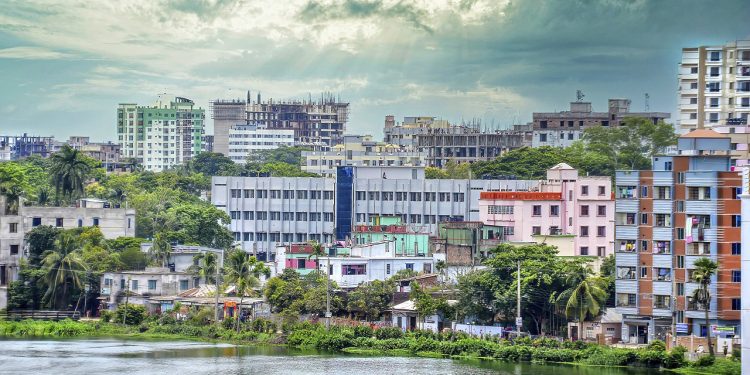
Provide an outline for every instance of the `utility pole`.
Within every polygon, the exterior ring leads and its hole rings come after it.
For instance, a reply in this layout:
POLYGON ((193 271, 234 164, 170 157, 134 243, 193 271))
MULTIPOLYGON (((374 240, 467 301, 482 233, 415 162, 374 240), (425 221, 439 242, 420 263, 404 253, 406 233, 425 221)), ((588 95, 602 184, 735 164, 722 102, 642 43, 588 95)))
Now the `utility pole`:
POLYGON ((517 336, 520 337, 521 330, 522 326, 521 309, 521 263, 519 259, 517 262, 517 313, 516 320, 517 336))
POLYGON ((330 320, 332 315, 330 309, 330 251, 327 258, 327 267, 326 271, 327 279, 326 302, 326 329, 330 329, 330 320))
POLYGON ((126 321, 126 317, 128 314, 128 306, 129 292, 131 281, 131 277, 128 277, 127 281, 126 290, 126 294, 125 307, 123 315, 123 325, 125 325, 126 321))

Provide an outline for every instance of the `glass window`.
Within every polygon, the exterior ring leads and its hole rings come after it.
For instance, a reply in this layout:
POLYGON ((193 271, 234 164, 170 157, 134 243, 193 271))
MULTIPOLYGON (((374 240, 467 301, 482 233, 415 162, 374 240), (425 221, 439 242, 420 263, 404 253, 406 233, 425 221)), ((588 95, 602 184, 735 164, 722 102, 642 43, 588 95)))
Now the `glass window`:
POLYGON ((532 215, 535 216, 541 216, 542 206, 540 205, 534 205, 532 208, 532 215))
POLYGON ((559 216, 559 205, 551 205, 550 208, 550 216, 559 216))
POLYGON ((580 236, 583 237, 588 237, 589 235, 589 227, 587 226, 581 226, 580 229, 580 236))
POLYGON ((366 264, 349 264, 347 265, 342 265, 342 275, 365 275, 367 274, 366 269, 366 264))
POLYGON ((155 290, 156 288, 156 280, 148 280, 148 289, 151 290, 155 290))

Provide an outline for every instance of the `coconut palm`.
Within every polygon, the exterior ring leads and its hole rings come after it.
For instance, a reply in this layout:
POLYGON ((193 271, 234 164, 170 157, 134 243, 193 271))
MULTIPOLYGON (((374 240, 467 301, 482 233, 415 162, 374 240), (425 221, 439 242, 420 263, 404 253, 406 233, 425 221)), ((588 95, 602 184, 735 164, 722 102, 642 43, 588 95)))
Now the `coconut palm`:
POLYGON ((587 316, 595 316, 599 315, 607 299, 607 294, 604 288, 604 283, 601 278, 593 276, 592 270, 585 263, 574 263, 569 266, 567 271, 566 282, 569 287, 558 296, 557 303, 565 303, 565 314, 567 318, 577 317, 579 325, 579 339, 581 336, 583 323, 587 316))
POLYGON ((711 340, 711 331, 709 319, 709 311, 711 296, 709 289, 712 276, 715 275, 718 269, 718 264, 705 257, 696 260, 694 263, 693 279, 699 284, 699 288, 695 290, 692 296, 693 300, 703 307, 705 314, 706 334, 710 356, 714 356, 714 349, 711 340))
POLYGON ((89 164, 85 155, 67 145, 63 145, 62 149, 50 157, 51 163, 49 173, 52 180, 52 184, 55 186, 56 198, 59 203, 61 197, 64 198, 72 199, 83 194, 84 185, 92 170, 92 166, 89 164))
POLYGON ((71 293, 73 288, 82 288, 81 276, 86 272, 86 266, 80 256, 79 249, 80 244, 76 235, 66 232, 61 232, 55 243, 54 249, 46 251, 43 255, 42 266, 42 270, 45 272, 44 279, 48 287, 44 297, 52 308, 66 308, 71 293))
POLYGON ((238 312, 236 322, 236 329, 238 333, 240 329, 240 313, 243 300, 245 295, 252 291, 252 288, 259 286, 260 282, 259 279, 260 275, 270 276, 270 269, 263 263, 254 256, 252 256, 240 249, 236 249, 231 252, 226 260, 225 272, 228 283, 234 284, 236 292, 240 299, 238 306, 238 312))
POLYGON ((316 272, 320 272, 319 265, 319 258, 326 255, 324 249, 323 245, 316 241, 311 241, 310 244, 312 248, 312 252, 308 255, 307 259, 315 258, 315 264, 316 272))
POLYGON ((216 285, 217 259, 218 258, 216 254, 212 252, 207 252, 198 254, 193 257, 194 265, 190 267, 190 271, 197 276, 203 279, 208 284, 212 284, 216 285))
POLYGON ((154 240, 152 246, 149 251, 149 255, 154 262, 162 267, 166 267, 172 248, 169 242, 166 238, 162 233, 158 233, 154 236, 154 240))
POLYGON ((50 191, 49 187, 45 186, 43 186, 38 189, 36 200, 38 205, 43 206, 47 205, 50 201, 50 191))

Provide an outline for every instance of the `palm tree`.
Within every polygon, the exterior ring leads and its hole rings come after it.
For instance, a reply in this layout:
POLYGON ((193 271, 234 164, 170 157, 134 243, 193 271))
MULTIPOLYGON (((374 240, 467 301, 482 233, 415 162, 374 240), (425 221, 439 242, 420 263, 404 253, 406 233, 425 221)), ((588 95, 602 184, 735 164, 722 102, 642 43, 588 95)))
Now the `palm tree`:
POLYGON ((225 273, 227 278, 227 282, 235 285, 236 292, 240 297, 240 301, 238 305, 238 313, 236 319, 236 329, 238 333, 240 329, 240 312, 244 297, 249 292, 260 284, 259 278, 262 273, 267 277, 270 275, 270 269, 263 263, 254 256, 252 256, 240 249, 236 249, 231 252, 226 260, 227 264, 225 268, 225 273))
POLYGON ((557 301, 565 304, 565 314, 567 318, 576 317, 579 323, 579 339, 582 338, 583 323, 588 315, 593 316, 599 315, 607 299, 607 294, 604 288, 604 283, 601 278, 593 276, 593 273, 587 265, 582 263, 575 263, 570 265, 567 271, 566 284, 570 286, 558 296, 557 301))
POLYGON ((44 279, 48 287, 44 297, 52 308, 65 308, 71 293, 72 288, 82 288, 81 276, 87 269, 85 264, 82 260, 78 251, 80 244, 77 238, 74 234, 62 231, 55 242, 55 249, 46 251, 43 256, 42 269, 45 272, 44 279))
POLYGON ((703 306, 705 314, 706 334, 710 356, 714 356, 714 349, 711 340, 711 331, 709 319, 709 311, 711 296, 709 289, 712 276, 715 275, 718 269, 718 264, 705 257, 696 260, 694 263, 693 279, 699 284, 699 288, 695 290, 692 296, 694 301, 703 306))
POLYGON ((62 197, 72 199, 83 194, 84 185, 93 167, 87 161, 85 155, 67 145, 63 145, 62 149, 50 157, 51 163, 49 173, 56 192, 56 198, 59 203, 62 192, 62 197))
POLYGON ((172 248, 169 242, 162 233, 158 233, 154 236, 154 240, 152 246, 149 251, 152 260, 158 264, 162 267, 166 267, 172 248))
MULTIPOLYGON (((204 252, 206 253, 201 253, 194 256, 194 265, 190 267, 190 270, 197 276, 205 280, 206 283, 216 285, 217 259, 217 255, 212 252, 204 252)), ((217 293, 218 291, 218 285, 217 287, 217 293)))
POLYGON ((312 248, 312 252, 309 255, 307 259, 315 258, 316 272, 320 273, 321 272, 319 268, 319 258, 326 255, 324 249, 323 245, 316 241, 311 241, 310 244, 312 248))
POLYGON ((44 206, 48 204, 50 200, 50 191, 49 187, 45 186, 43 186, 39 188, 37 195, 37 204, 41 206, 44 206))

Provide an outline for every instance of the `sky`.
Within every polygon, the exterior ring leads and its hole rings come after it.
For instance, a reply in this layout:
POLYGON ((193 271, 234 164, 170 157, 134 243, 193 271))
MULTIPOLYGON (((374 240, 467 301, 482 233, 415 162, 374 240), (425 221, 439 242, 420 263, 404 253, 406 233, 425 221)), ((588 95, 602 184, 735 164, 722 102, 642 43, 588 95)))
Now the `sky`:
MULTIPOLYGON (((65 139, 71 135, 89 135, 94 140, 115 140, 116 104, 126 102, 150 105, 163 93, 191 98, 204 109, 213 98, 245 98, 246 91, 279 100, 321 96, 320 92, 332 92, 351 104, 347 133, 382 135, 384 116, 391 114, 397 117, 429 115, 455 122, 479 120, 488 127, 501 128, 530 121, 532 113, 565 110, 581 89, 596 110, 605 111, 607 98, 632 98, 632 110, 644 110, 646 92, 650 95, 650 110, 676 113, 677 71, 681 48, 750 38, 750 6, 746 0, 548 0, 135 0, 101 1, 79 0, 2 0, 0 8, 0 134, 28 133, 65 139)), ((213 132, 209 119, 207 133, 213 132)))

